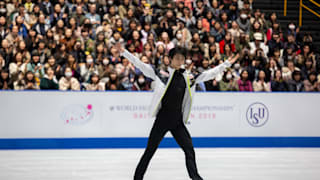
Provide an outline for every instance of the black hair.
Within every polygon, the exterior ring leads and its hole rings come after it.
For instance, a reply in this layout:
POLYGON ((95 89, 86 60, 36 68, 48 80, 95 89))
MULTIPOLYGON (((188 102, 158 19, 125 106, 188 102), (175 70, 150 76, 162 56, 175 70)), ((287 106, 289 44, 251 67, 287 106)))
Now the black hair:
POLYGON ((180 54, 184 56, 186 56, 187 50, 185 48, 179 47, 174 47, 176 48, 172 48, 169 52, 169 58, 173 59, 174 56, 178 54, 180 54))

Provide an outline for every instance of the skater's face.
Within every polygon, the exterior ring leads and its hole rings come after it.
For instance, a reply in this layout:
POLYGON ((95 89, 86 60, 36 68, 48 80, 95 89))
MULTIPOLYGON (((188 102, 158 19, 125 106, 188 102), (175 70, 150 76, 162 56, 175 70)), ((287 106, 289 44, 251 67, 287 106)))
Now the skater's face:
POLYGON ((186 64, 185 63, 185 56, 181 54, 176 54, 175 56, 174 54, 172 61, 171 59, 171 64, 172 68, 176 69, 178 70, 181 66, 182 65, 186 64))

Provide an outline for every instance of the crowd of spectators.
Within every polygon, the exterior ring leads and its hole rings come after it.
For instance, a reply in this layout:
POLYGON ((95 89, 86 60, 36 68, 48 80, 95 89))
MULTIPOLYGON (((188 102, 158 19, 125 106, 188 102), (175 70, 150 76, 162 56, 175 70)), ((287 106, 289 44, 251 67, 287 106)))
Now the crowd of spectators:
POLYGON ((186 56, 186 69, 190 74, 191 79, 197 74, 216 66, 235 54, 240 53, 240 58, 233 66, 214 79, 197 85, 197 90, 204 91, 320 91, 320 57, 313 43, 312 35, 300 31, 295 23, 280 24, 276 13, 266 14, 261 10, 252 8, 252 0, 122 0, 0 0, 0 89, 24 90, 29 89, 90 90, 131 90, 136 91, 143 90, 148 91, 153 89, 152 80, 146 77, 126 59, 121 56, 114 47, 115 43, 120 43, 144 62, 156 69, 160 69, 160 76, 165 79, 169 75, 167 69, 170 63, 168 55, 169 50, 175 47, 182 47, 188 49, 186 56))

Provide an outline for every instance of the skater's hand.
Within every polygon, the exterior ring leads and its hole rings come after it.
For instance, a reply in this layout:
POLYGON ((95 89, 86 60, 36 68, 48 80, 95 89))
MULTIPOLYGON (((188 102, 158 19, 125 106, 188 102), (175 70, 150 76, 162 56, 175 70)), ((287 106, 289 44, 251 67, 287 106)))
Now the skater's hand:
POLYGON ((118 53, 122 54, 120 53, 124 52, 124 49, 120 43, 116 43, 114 47, 115 47, 115 48, 118 52, 118 53))
POLYGON ((238 59, 240 55, 238 54, 240 53, 236 54, 234 57, 234 55, 228 58, 228 60, 231 64, 235 63, 238 59))

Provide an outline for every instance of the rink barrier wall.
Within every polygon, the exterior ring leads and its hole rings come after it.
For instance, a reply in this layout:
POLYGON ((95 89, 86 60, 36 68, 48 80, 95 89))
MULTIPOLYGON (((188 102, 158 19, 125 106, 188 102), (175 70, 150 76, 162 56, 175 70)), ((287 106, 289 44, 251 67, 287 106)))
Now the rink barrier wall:
MULTIPOLYGON (((40 149, 101 149, 107 148, 111 149, 116 148, 146 148, 148 138, 53 138, 51 139, 0 139, 0 150, 13 150, 40 149)), ((320 137, 192 137, 194 148, 320 148, 320 137)), ((177 148, 179 147, 173 138, 168 137, 163 139, 159 147, 160 148, 177 148)))
MULTIPOLYGON (((0 149, 42 149, 107 148, 144 148, 147 143, 147 139, 154 120, 148 114, 148 109, 152 96, 152 92, 112 91, 103 92, 65 91, 0 91, 0 149)), ((194 146, 200 148, 231 147, 229 148, 254 147, 320 147, 319 115, 320 93, 274 93, 216 92, 204 93, 196 93, 189 122, 187 126, 193 139, 194 146)), ((179 147, 169 133, 161 143, 160 148, 174 148, 179 147)))

